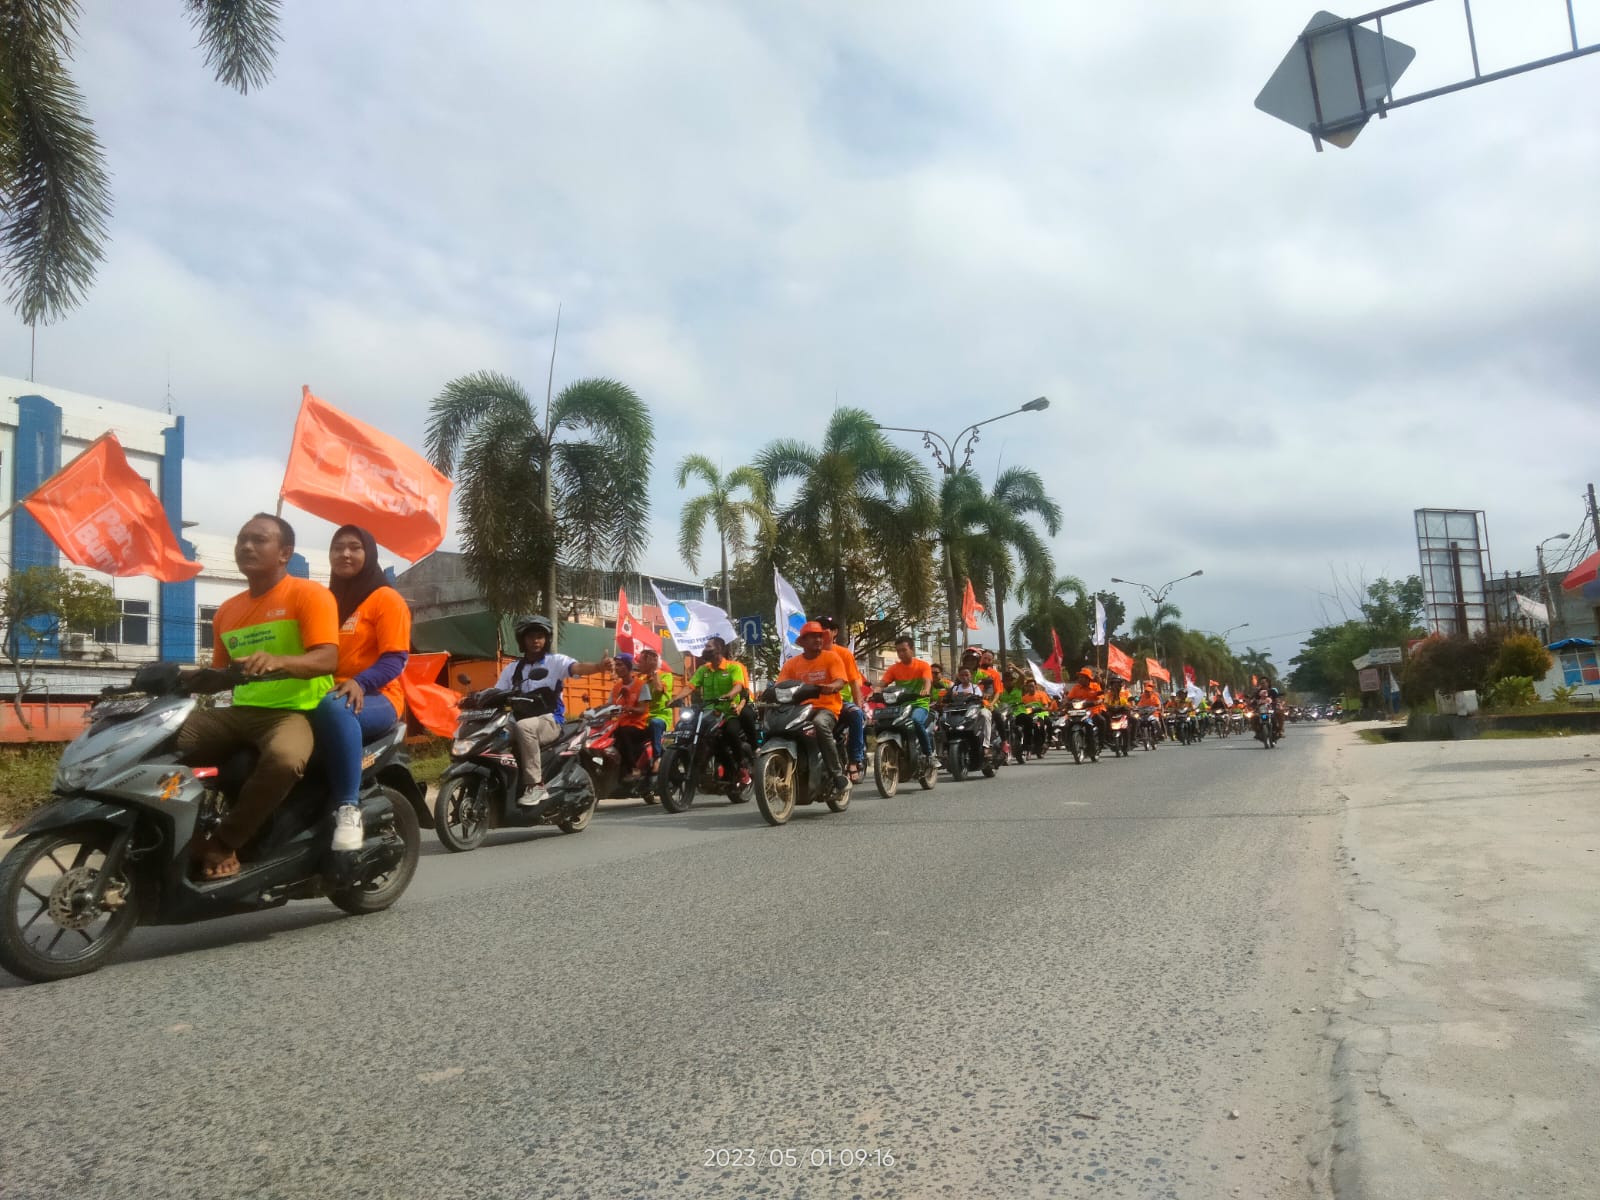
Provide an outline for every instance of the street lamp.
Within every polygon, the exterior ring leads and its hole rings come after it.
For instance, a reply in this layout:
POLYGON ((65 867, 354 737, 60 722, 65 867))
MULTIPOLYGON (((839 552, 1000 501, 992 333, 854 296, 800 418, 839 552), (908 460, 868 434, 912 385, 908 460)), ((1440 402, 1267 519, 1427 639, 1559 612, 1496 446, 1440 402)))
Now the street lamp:
MULTIPOLYGON (((1020 413, 1042 411, 1049 406, 1048 398, 1041 396, 1022 404, 1019 408, 971 424, 949 439, 932 430, 916 427, 898 427, 874 422, 874 427, 881 431, 908 432, 921 435, 923 444, 944 474, 949 478, 969 468, 981 427, 1020 413)), ((940 538, 946 570, 948 627, 952 678, 958 665, 954 661, 958 630, 957 600, 954 567, 945 533, 941 528, 940 538)), ((1005 661, 1005 632, 1002 628, 1000 632, 1000 655, 1003 668, 1005 661)))
MULTIPOLYGON (((1159 607, 1176 583, 1203 575, 1203 569, 1196 569, 1195 571, 1167 582, 1157 589, 1143 583, 1113 576, 1111 582, 1138 587, 1150 600, 1152 604, 1159 607)), ((1157 650, 1170 659, 1164 647, 1158 644, 1157 650)))
MULTIPOLYGON (((1537 545, 1536 554, 1541 591, 1547 611, 1547 634, 1555 631, 1557 614, 1549 587, 1544 562, 1544 547, 1551 542, 1570 540, 1571 534, 1563 533, 1546 539, 1537 545)), ((1560 622, 1560 632, 1564 633, 1564 622, 1560 622)))

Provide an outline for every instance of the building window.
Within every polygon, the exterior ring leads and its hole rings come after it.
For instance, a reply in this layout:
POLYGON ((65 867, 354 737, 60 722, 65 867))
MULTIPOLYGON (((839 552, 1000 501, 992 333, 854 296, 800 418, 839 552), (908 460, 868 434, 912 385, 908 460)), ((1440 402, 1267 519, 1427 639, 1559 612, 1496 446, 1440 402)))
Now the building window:
POLYGON ((1600 683, 1600 663, 1595 649, 1561 650, 1559 657, 1565 686, 1577 686, 1600 683))
POLYGON ((149 645, 151 606, 149 601, 122 599, 118 601, 121 609, 121 619, 107 626, 95 630, 94 639, 100 643, 143 646, 149 645))
POLYGON ((209 662, 214 639, 214 619, 218 610, 217 606, 200 605, 198 609, 198 618, 196 661, 209 662))

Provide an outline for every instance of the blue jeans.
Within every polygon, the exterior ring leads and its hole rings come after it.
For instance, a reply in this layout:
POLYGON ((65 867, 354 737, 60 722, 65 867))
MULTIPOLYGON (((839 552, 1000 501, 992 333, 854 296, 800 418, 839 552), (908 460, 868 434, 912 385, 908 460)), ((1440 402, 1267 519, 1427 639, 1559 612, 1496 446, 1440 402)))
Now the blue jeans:
POLYGON ((388 731, 397 723, 398 717, 389 699, 380 693, 366 694, 361 714, 354 713, 342 697, 330 693, 308 714, 316 743, 316 759, 321 765, 329 786, 330 795, 335 805, 354 805, 358 803, 364 740, 388 731))
POLYGON ((848 704, 843 707, 843 719, 848 729, 848 754, 852 763, 864 763, 866 752, 865 715, 863 708, 853 704, 848 704))
POLYGON ((911 716, 916 729, 921 749, 924 755, 931 757, 933 752, 931 735, 928 730, 929 710, 921 707, 912 708, 911 716))
POLYGON ((659 763, 663 753, 663 738, 666 727, 666 721, 661 718, 651 717, 648 722, 649 737, 654 751, 655 761, 659 763))

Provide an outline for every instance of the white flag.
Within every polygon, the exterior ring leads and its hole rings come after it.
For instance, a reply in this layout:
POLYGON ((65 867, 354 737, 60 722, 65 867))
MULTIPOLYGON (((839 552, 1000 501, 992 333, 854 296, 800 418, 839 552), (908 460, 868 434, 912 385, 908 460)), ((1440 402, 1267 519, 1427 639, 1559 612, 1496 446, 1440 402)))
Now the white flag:
POLYGON ((775 568, 776 614, 776 625, 780 636, 781 662, 785 662, 801 652, 797 640, 799 631, 806 621, 804 610, 794 589, 775 568))
POLYGON ((1231 692, 1231 688, 1225 685, 1223 689, 1222 697, 1225 704, 1229 706, 1233 706, 1234 700, 1231 692))
POLYGON ((1549 625, 1549 614, 1547 606, 1517 592, 1515 596, 1519 608, 1524 614, 1540 625, 1549 625))
POLYGON ((1040 664, 1031 658, 1026 659, 1031 672, 1036 680, 1047 693, 1053 697, 1060 698, 1065 690, 1065 685, 1049 679, 1043 671, 1040 664))
POLYGON ((674 643, 679 652, 697 656, 701 654, 708 639, 716 635, 731 643, 738 636, 726 612, 720 608, 700 601, 688 600, 669 601, 662 594, 652 580, 651 586, 657 603, 663 614, 674 643))
POLYGON ((1189 682, 1186 686, 1187 697, 1197 705, 1205 700, 1205 695, 1202 689, 1197 685, 1189 682))
POLYGON ((1097 646, 1106 644, 1106 612, 1103 604, 1098 595, 1095 599, 1095 628, 1092 643, 1097 646))
POLYGON ((1396 681, 1392 670, 1386 670, 1385 674, 1388 692, 1392 694, 1398 694, 1401 690, 1399 685, 1396 681))

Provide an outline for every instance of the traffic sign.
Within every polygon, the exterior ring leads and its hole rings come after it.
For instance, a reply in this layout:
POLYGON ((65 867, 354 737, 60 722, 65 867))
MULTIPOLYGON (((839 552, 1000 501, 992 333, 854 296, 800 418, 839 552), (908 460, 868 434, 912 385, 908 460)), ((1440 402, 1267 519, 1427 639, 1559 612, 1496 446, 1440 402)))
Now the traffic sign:
POLYGON ((1402 660, 1402 651, 1400 647, 1391 647, 1370 650, 1367 657, 1372 665, 1399 665, 1402 660))
POLYGON ((764 628, 761 616, 740 616, 736 622, 736 629, 741 640, 748 646, 754 647, 762 644, 764 628))
POLYGON ((1391 94, 1396 81, 1415 58, 1415 48, 1322 10, 1315 14, 1254 101, 1257 109, 1343 148, 1349 147, 1379 103, 1391 94), (1319 129, 1351 120, 1359 123, 1319 135, 1319 129))
POLYGON ((1374 661, 1370 651, 1368 653, 1352 660, 1352 667, 1358 670, 1362 670, 1372 665, 1374 661))

